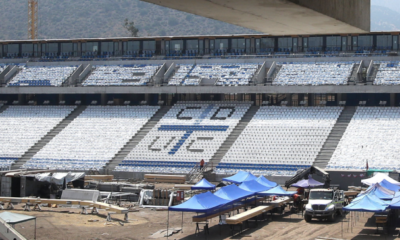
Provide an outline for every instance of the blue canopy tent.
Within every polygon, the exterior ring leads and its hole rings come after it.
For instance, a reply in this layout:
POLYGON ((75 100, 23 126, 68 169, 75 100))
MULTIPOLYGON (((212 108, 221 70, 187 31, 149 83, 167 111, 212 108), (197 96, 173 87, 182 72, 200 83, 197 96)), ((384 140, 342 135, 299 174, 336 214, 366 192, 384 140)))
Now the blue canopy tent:
POLYGON ((375 185, 370 186, 366 191, 358 195, 360 196, 373 194, 380 199, 385 200, 390 200, 394 197, 394 193, 396 192, 387 189, 383 187, 378 184, 373 184, 375 185))
POLYGON ((255 195, 255 193, 253 192, 248 191, 244 190, 233 184, 232 185, 226 186, 221 188, 216 192, 213 194, 220 198, 233 202, 239 201, 248 197, 255 195))
POLYGON ((370 196, 366 195, 359 200, 360 201, 353 202, 347 206, 343 208, 344 210, 349 211, 371 212, 382 212, 386 210, 387 206, 387 205, 383 200, 379 200, 375 198, 371 198, 370 196))
POLYGON ((295 192, 297 191, 285 191, 282 187, 278 185, 279 186, 277 186, 266 191, 256 193, 258 194, 256 195, 265 196, 291 196, 297 193, 295 192))
POLYGON ((390 203, 389 206, 390 209, 400 209, 400 192, 396 192, 394 197, 390 203))
POLYGON ((239 171, 238 173, 230 177, 225 178, 221 179, 224 181, 231 182, 237 184, 239 184, 246 181, 256 180, 258 178, 252 174, 248 172, 243 171, 239 171))
POLYGON ((213 211, 221 207, 226 204, 230 203, 230 201, 216 196, 210 192, 205 192, 207 193, 202 193, 194 196, 185 202, 181 204, 167 208, 170 211, 191 212, 201 213, 205 213, 213 211))
POLYGON ((396 192, 400 191, 400 186, 396 185, 391 183, 385 179, 383 180, 378 184, 381 186, 389 190, 396 192))
POLYGON ((268 187, 263 185, 259 183, 255 180, 250 180, 252 181, 246 181, 239 185, 239 189, 240 188, 247 191, 251 192, 256 193, 264 191, 271 189, 271 187, 268 187))
POLYGON ((209 213, 216 212, 231 202, 231 201, 221 198, 216 196, 210 192, 198 194, 188 200, 179 205, 173 206, 168 208, 167 227, 167 234, 168 236, 169 220, 169 211, 175 211, 182 212, 182 229, 183 227, 183 212, 209 213))
POLYGON ((261 184, 265 186, 270 187, 272 188, 277 186, 278 184, 267 179, 263 176, 259 176, 256 181, 261 184))
POLYGON ((213 184, 212 184, 205 179, 203 178, 202 180, 197 183, 193 186, 190 188, 193 190, 213 190, 217 187, 213 184))

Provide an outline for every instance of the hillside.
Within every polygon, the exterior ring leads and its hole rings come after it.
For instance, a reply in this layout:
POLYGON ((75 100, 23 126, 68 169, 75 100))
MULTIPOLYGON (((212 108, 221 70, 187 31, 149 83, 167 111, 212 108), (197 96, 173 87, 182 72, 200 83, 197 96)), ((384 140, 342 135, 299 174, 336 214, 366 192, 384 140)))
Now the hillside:
POLYGON ((373 5, 371 11, 371 31, 400 31, 400 12, 395 11, 386 7, 379 6, 373 5))
MULTIPOLYGON (((127 18, 134 21, 139 30, 139 36, 182 35, 199 35, 236 34, 257 33, 256 31, 210 19, 205 18, 182 12, 135 0, 71 0, 65 1, 43 0, 39 0, 39 14, 40 18, 39 27, 39 37, 57 39, 63 38, 124 37, 129 36, 126 30, 122 27, 124 19, 127 18)), ((3 2, 0 11, 0 39, 27 39, 27 0, 8 0, 3 2)))

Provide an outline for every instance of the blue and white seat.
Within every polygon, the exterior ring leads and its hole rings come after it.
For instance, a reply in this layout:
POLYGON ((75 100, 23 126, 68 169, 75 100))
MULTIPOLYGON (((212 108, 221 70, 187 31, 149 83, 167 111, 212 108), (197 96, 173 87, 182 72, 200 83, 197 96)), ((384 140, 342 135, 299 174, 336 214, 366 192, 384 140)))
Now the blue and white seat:
POLYGON ((217 167, 216 174, 234 174, 240 170, 249 171, 255 174, 278 176, 291 176, 295 174, 298 169, 303 169, 312 165, 338 118, 342 110, 342 107, 295 107, 263 106, 258 111, 223 158, 217 167))
POLYGON ((140 86, 147 85, 151 80, 161 65, 147 64, 138 64, 134 65, 108 65, 96 66, 92 72, 86 80, 81 84, 84 86, 140 86))
POLYGON ((18 159, 53 128, 65 118, 69 114, 74 110, 75 106, 9 106, 5 111, 0 114, 0 167, 6 165, 8 166, 18 159))
POLYGON ((365 170, 368 162, 369 169, 388 170, 400 170, 400 162, 398 159, 400 152, 400 107, 358 107, 328 164, 327 169, 348 170, 365 170))
POLYGON ((275 79, 272 84, 275 85, 285 86, 290 85, 315 85, 313 86, 322 85, 346 85, 354 67, 355 63, 353 62, 306 62, 284 63, 280 63, 282 62, 276 64, 282 66, 275 79))
POLYGON ((205 79, 215 80, 216 81, 215 85, 226 86, 231 86, 248 85, 251 80, 259 67, 259 64, 255 63, 239 63, 235 64, 196 64, 194 68, 184 76, 182 74, 183 80, 182 85, 186 86, 191 85, 199 85, 202 80, 205 79))
POLYGON ((81 170, 99 170, 116 155, 119 151, 159 109, 159 106, 88 106, 86 109, 34 156, 31 160, 26 163, 24 167, 31 169, 40 169, 81 170))
POLYGON ((28 67, 24 66, 14 78, 9 81, 8 86, 51 86, 58 87, 62 85, 64 81, 68 79, 75 70, 76 70, 77 66, 42 66, 38 67, 34 66, 28 67))
POLYGON ((178 68, 174 75, 172 76, 168 83, 168 85, 173 86, 181 85, 182 81, 189 75, 192 70, 194 66, 193 64, 181 64, 176 66, 178 68))
POLYGON ((398 61, 376 61, 375 63, 379 64, 380 65, 375 79, 374 81, 374 85, 399 85, 400 83, 400 62, 398 61))
POLYGON ((248 102, 177 102, 168 112, 146 136, 128 155, 125 159, 115 170, 120 171, 149 172, 164 172, 187 173, 192 169, 195 164, 199 163, 203 158, 206 163, 210 160, 252 104, 248 102))

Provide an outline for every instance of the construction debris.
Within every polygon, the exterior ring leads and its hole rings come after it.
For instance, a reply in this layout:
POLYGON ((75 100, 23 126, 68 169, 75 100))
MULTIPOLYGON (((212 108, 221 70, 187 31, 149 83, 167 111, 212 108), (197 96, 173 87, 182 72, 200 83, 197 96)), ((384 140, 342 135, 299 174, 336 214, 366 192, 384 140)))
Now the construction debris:
POLYGON ((178 233, 183 229, 179 228, 169 228, 167 232, 167 229, 163 229, 158 231, 150 236, 148 237, 154 239, 168 237, 174 234, 178 233))

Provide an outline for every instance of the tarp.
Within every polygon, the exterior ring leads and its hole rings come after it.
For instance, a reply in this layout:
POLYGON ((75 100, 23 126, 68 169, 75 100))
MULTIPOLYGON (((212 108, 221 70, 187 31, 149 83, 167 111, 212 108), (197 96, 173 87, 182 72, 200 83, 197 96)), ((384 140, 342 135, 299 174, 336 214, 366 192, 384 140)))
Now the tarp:
POLYGON ((12 213, 12 212, 5 211, 5 212, 0 213, 0 218, 4 220, 6 222, 10 224, 16 224, 32 220, 36 219, 36 217, 34 216, 25 215, 16 213, 12 213))
POLYGON ((391 183, 392 184, 400 186, 400 182, 398 182, 391 178, 387 175, 383 173, 377 173, 376 175, 370 178, 361 180, 362 183, 368 185, 374 185, 372 184, 383 182, 381 181, 385 180, 391 183))
POLYGON ((207 193, 202 193, 194 196, 188 200, 178 205, 167 208, 171 211, 190 212, 206 213, 215 210, 231 202, 227 200, 220 198, 216 196, 210 192, 205 192, 207 193))
POLYGON ((308 179, 304 179, 299 181, 298 182, 291 185, 293 187, 310 188, 315 187, 322 186, 325 184, 320 182, 319 182, 315 180, 310 176, 309 175, 308 179))
POLYGON ((193 190, 213 190, 217 187, 213 184, 212 184, 209 182, 204 178, 203 179, 193 186, 190 188, 193 190))
POLYGON ((279 186, 277 186, 266 191, 256 193, 258 194, 256 195, 267 196, 291 196, 295 194, 297 192, 295 191, 285 191, 282 187, 278 185, 279 186))
POLYGON ((366 191, 359 194, 360 196, 364 195, 368 195, 373 194, 379 198, 379 199, 386 200, 391 200, 394 196, 395 192, 385 188, 381 186, 377 183, 369 187, 366 191))
POLYGON ((35 179, 36 179, 39 181, 45 181, 59 185, 62 185, 64 182, 64 178, 66 181, 66 183, 68 183, 76 180, 80 178, 84 178, 85 174, 86 173, 80 172, 73 172, 75 173, 70 172, 66 173, 57 172, 55 173, 40 173, 35 175, 35 179))
POLYGON ((234 183, 239 184, 246 181, 256 180, 258 178, 252 174, 248 172, 243 171, 239 171, 238 173, 230 177, 224 178, 221 180, 234 183))
POLYGON ((371 212, 380 212, 384 211, 387 207, 386 203, 382 200, 376 199, 377 198, 374 199, 367 195, 365 195, 358 201, 353 202, 347 206, 343 208, 346 211, 352 211, 371 212))
POLYGON ((389 190, 396 192, 400 191, 400 186, 396 185, 391 183, 385 179, 383 180, 379 183, 380 185, 381 186, 389 190))
POLYGON ((213 194, 216 195, 218 197, 228 200, 232 202, 235 201, 239 201, 243 199, 254 195, 255 193, 244 190, 233 184, 232 185, 226 186, 221 188, 213 194))
POLYGON ((390 209, 400 209, 400 192, 396 192, 394 197, 390 203, 389 206, 390 209))
POLYGON ((240 188, 244 190, 255 193, 265 191, 271 189, 270 187, 265 187, 267 186, 262 185, 255 180, 251 180, 253 181, 246 181, 239 185, 239 189, 240 188))
POLYGON ((278 184, 267 179, 263 176, 259 176, 257 179, 257 182, 265 186, 270 187, 274 187, 278 185, 278 184))

